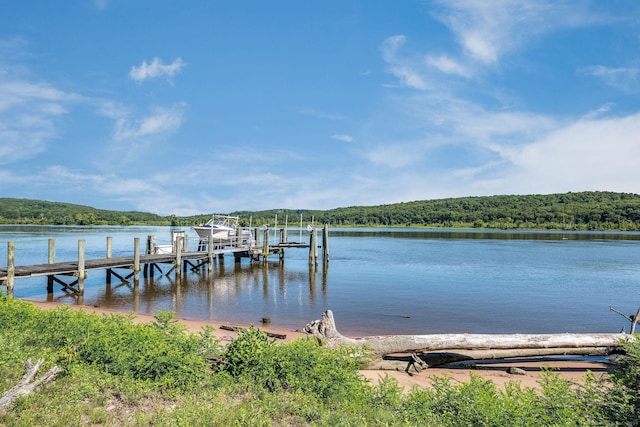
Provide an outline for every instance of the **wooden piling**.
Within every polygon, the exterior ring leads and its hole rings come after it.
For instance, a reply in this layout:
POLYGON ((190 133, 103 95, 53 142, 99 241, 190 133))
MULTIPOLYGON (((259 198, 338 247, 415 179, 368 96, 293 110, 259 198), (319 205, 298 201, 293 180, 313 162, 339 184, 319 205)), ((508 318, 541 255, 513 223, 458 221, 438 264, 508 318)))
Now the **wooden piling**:
POLYGON ((155 253, 156 241, 156 236, 152 235, 148 235, 147 239, 146 250, 146 254, 150 255, 155 253))
POLYGON ((106 251, 106 257, 107 259, 112 258, 112 237, 110 236, 109 235, 106 239, 107 244, 106 251))
POLYGON ((315 227, 311 230, 310 234, 309 255, 309 264, 317 264, 318 251, 317 250, 317 231, 315 227))
POLYGON ((214 255, 213 254, 213 236, 209 233, 208 240, 208 246, 207 244, 208 252, 208 272, 211 273, 213 268, 214 255))
POLYGON ((253 244, 256 248, 259 247, 259 229, 260 228, 256 227, 253 230, 253 244))
POLYGON ((266 262, 268 258, 269 252, 269 232, 268 228, 265 228, 263 232, 263 251, 262 249, 263 262, 266 262))
POLYGON ((79 295, 83 295, 84 291, 84 281, 86 273, 85 270, 85 254, 86 242, 83 238, 78 241, 78 272, 77 270, 78 278, 78 291, 79 295))
POLYGON ((140 238, 135 236, 134 241, 134 282, 135 282, 139 281, 140 263, 140 238))
POLYGON ((323 228, 322 250, 322 253, 323 263, 327 263, 329 260, 329 248, 328 241, 329 239, 328 224, 325 224, 323 228))
POLYGON ((14 241, 8 241, 7 246, 7 276, 6 280, 7 290, 7 296, 13 297, 14 293, 15 267, 15 245, 14 241))
POLYGON ((176 238, 175 247, 175 266, 176 276, 180 276, 181 274, 182 260, 182 245, 181 238, 176 238))
MULTIPOLYGON (((145 254, 150 255, 154 253, 155 251, 155 245, 156 237, 152 235, 148 235, 147 237, 145 254)), ((149 267, 150 267, 149 263, 145 263, 143 267, 143 278, 147 278, 149 274, 149 267)), ((153 276, 153 266, 151 266, 151 273, 153 276)))
POLYGON ((50 264, 54 264, 55 262, 55 239, 49 237, 48 242, 48 263, 50 264))

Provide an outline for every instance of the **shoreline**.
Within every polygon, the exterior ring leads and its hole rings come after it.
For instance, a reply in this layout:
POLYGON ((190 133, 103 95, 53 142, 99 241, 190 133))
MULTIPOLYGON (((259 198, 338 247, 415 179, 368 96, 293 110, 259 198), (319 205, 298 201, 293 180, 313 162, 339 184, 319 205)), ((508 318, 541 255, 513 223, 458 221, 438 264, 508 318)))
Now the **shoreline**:
MULTIPOLYGON (((589 371, 597 376, 606 375, 610 368, 609 364, 599 360, 578 360, 574 357, 531 357, 463 362, 435 368, 428 368, 419 373, 407 373, 403 371, 371 370, 366 369, 359 372, 374 385, 382 378, 386 376, 396 379, 399 385, 407 390, 415 386, 422 388, 430 387, 433 377, 449 376, 453 384, 468 382, 472 374, 491 381, 498 387, 503 389, 508 382, 518 382, 521 386, 540 390, 541 373, 546 369, 551 370, 563 378, 572 382, 581 382, 589 371), (526 375, 514 375, 506 372, 509 367, 516 367, 524 370, 526 375)), ((52 309, 62 306, 66 306, 73 310, 80 310, 101 315, 116 314, 133 315, 133 323, 154 322, 154 315, 108 309, 87 305, 34 301, 24 299, 40 309, 52 309)), ((232 326, 246 329, 252 325, 235 322, 223 322, 175 317, 181 324, 185 325, 188 331, 196 333, 206 326, 213 327, 212 334, 223 342, 233 340, 238 336, 236 332, 221 329, 220 326, 232 326)), ((254 324, 255 327, 265 332, 286 335, 284 342, 306 337, 305 332, 254 324)))

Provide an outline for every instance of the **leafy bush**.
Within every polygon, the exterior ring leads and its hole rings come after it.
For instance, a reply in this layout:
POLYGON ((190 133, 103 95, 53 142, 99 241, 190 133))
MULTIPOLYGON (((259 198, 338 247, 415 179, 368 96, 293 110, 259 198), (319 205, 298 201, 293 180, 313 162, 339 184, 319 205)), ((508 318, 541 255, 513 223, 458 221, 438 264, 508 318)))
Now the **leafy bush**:
POLYGON ((228 345, 222 355, 225 361, 224 370, 233 376, 247 378, 270 391, 280 390, 299 391, 312 394, 319 398, 356 398, 362 394, 363 381, 357 373, 361 363, 361 356, 356 356, 356 350, 348 347, 336 349, 320 348, 316 340, 301 339, 276 345, 274 340, 252 326, 248 329, 239 331, 239 337, 228 345))

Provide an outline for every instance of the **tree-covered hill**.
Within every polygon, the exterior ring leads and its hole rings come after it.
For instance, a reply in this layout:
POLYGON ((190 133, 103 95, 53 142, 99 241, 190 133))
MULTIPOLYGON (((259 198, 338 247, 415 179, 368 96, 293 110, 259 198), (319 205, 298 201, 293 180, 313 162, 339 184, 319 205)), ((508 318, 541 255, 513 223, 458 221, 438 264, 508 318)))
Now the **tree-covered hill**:
MULTIPOLYGON (((521 229, 612 230, 640 230, 640 195, 628 193, 602 192, 580 192, 544 195, 508 195, 453 198, 419 201, 373 206, 355 206, 324 210, 306 210, 278 209, 258 211, 236 211, 229 214, 241 216, 243 225, 260 226, 264 224, 274 225, 276 218, 280 227, 287 220, 290 225, 298 223, 301 213, 305 225, 313 219, 318 224, 328 223, 334 226, 357 227, 361 226, 408 227, 433 227, 521 229)), ((138 224, 161 225, 194 225, 207 221, 211 214, 183 217, 173 215, 165 217, 150 213, 102 210, 73 204, 22 199, 0 198, 0 223, 51 224, 110 224, 123 225, 138 224)))
POLYGON ((534 229, 607 230, 640 230, 640 195, 627 193, 601 192, 581 192, 545 195, 510 195, 452 198, 372 206, 357 206, 340 208, 323 211, 305 210, 273 210, 254 212, 236 212, 244 218, 252 216, 253 224, 268 223, 273 224, 276 214, 281 224, 287 216, 289 221, 295 223, 302 212, 306 223, 313 216, 317 223, 327 223, 338 226, 390 226, 463 227, 513 229, 534 229))
POLYGON ((132 211, 122 212, 124 211, 103 210, 81 205, 48 201, 10 198, 0 198, 0 223, 9 224, 39 224, 92 225, 124 225, 147 224, 168 225, 170 219, 151 213, 132 211))

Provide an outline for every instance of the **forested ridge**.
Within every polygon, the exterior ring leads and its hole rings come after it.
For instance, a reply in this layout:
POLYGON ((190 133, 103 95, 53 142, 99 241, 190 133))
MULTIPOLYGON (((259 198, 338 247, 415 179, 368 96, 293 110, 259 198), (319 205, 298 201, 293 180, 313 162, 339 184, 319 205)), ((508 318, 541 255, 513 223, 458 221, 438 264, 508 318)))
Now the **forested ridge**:
POLYGON ((134 211, 121 211, 97 209, 92 207, 67 203, 38 200, 11 198, 0 198, 0 223, 9 224, 48 224, 71 225, 137 225, 141 224, 158 225, 169 225, 169 218, 150 213, 134 211))
POLYGON ((274 210, 255 212, 236 212, 244 218, 252 216, 254 225, 264 222, 273 224, 276 214, 281 224, 287 216, 290 222, 295 222, 302 212, 305 223, 313 216, 317 223, 326 223, 336 226, 396 226, 409 227, 413 226, 455 228, 542 229, 591 230, 640 230, 640 196, 636 194, 607 192, 581 192, 545 195, 508 195, 454 198, 420 201, 374 206, 354 206, 321 211, 274 210))
MULTIPOLYGON (((640 195, 629 193, 605 192, 579 192, 544 195, 506 195, 439 199, 371 206, 360 206, 344 207, 327 210, 308 210, 278 209, 258 211, 236 211, 229 214, 241 216, 243 225, 260 226, 277 222, 280 227, 286 220, 290 224, 297 224, 301 214, 305 225, 313 220, 317 223, 348 227, 372 226, 377 227, 419 227, 525 229, 610 230, 640 230, 640 195)), ((186 217, 164 216, 144 212, 103 210, 85 206, 65 203, 23 199, 0 198, 0 223, 44 224, 113 225, 192 225, 204 222, 215 212, 186 217)))

